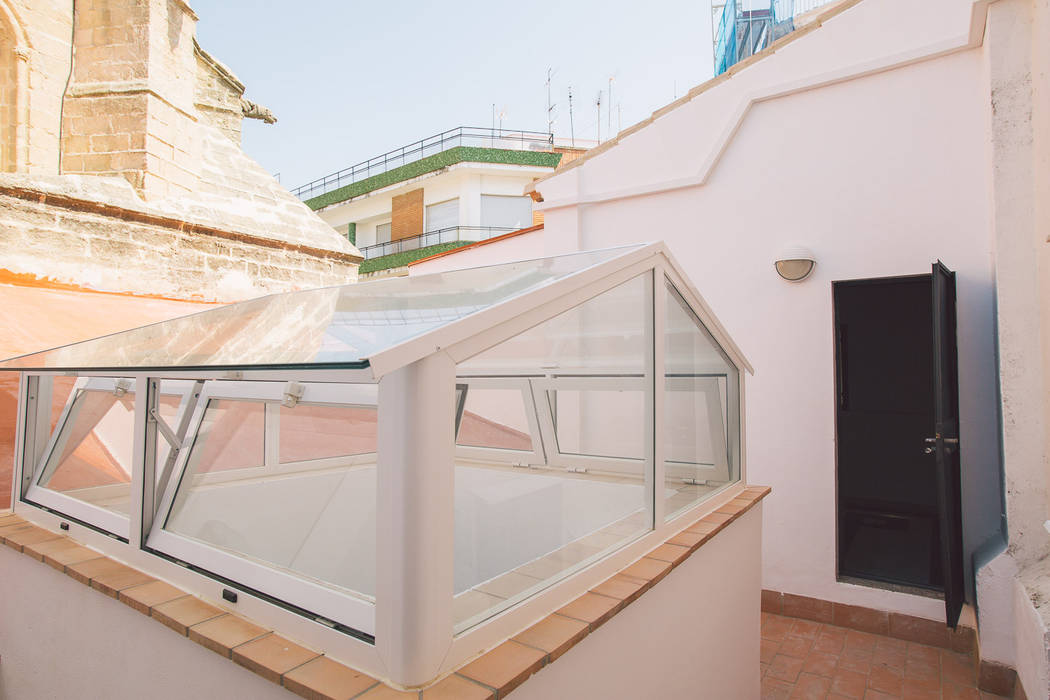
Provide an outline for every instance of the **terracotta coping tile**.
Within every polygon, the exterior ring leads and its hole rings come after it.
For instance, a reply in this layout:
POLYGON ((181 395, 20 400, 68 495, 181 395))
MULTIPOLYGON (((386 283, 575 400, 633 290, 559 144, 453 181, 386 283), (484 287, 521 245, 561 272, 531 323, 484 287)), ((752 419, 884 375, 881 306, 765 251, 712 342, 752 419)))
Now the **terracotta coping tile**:
POLYGON ((557 614, 553 614, 513 638, 514 641, 543 650, 548 654, 547 663, 553 662, 585 637, 590 631, 589 625, 584 622, 557 614))
POLYGON ((626 576, 621 574, 617 574, 590 590, 593 593, 621 600, 626 605, 637 599, 643 593, 652 586, 649 582, 626 576))
POLYGON ((418 699, 419 695, 419 691, 400 691, 381 683, 353 699, 356 700, 407 700, 418 699))
POLYGON ((576 599, 557 611, 557 614, 583 621, 589 623, 592 631, 603 624, 620 610, 623 605, 622 601, 588 592, 576 599))
POLYGON ((280 684, 282 675, 321 655, 300 646, 278 635, 271 633, 232 649, 232 657, 234 661, 272 682, 280 684))
POLYGON ((514 641, 507 641, 460 669, 459 674, 494 689, 497 693, 498 697, 502 697, 517 687, 531 675, 543 667, 547 654, 540 650, 529 647, 514 641))
POLYGON ((619 572, 623 575, 642 580, 655 584, 670 572, 672 565, 668 562, 650 558, 646 556, 619 572))
POLYGON ((99 575, 121 571, 127 568, 121 563, 107 557, 99 557, 94 559, 88 560, 72 565, 66 565, 65 573, 80 582, 86 585, 90 585, 92 579, 99 575))
POLYGON ((668 540, 668 543, 688 547, 691 553, 697 550, 703 543, 709 539, 708 535, 691 532, 687 530, 679 533, 668 540))
POLYGON ((653 559, 670 562, 673 566, 677 566, 689 556, 692 550, 688 547, 670 543, 666 543, 651 551, 646 556, 653 559))
POLYGON ((496 696, 492 690, 486 687, 461 676, 454 674, 422 692, 422 700, 494 700, 496 696))
POLYGON ((68 567, 103 557, 99 552, 77 545, 70 547, 49 549, 45 551, 43 548, 55 541, 50 541, 33 545, 34 551, 40 551, 43 555, 43 562, 61 572, 65 573, 68 567))
POLYGON ((220 609, 206 603, 195 597, 188 595, 151 607, 151 616, 167 626, 186 637, 189 627, 226 613, 220 609))
POLYGON ((124 589, 119 592, 118 599, 125 604, 142 613, 149 616, 154 606, 186 596, 186 592, 162 581, 153 581, 144 584, 124 589))
POLYGON ((61 538, 61 536, 44 529, 31 525, 16 525, 9 528, 0 528, 0 532, 5 544, 20 552, 22 551, 25 544, 32 544, 61 538))
POLYGON ((192 640, 213 651, 227 658, 231 658, 233 648, 267 634, 269 631, 233 614, 226 614, 211 619, 190 627, 188 631, 188 637, 192 640))
POLYGON ((30 543, 23 546, 23 553, 39 561, 44 561, 44 554, 50 552, 78 546, 75 542, 65 537, 58 537, 58 538, 34 543, 30 543))
POLYGON ((6 513, 0 516, 0 527, 4 527, 12 525, 24 523, 25 521, 18 516, 10 513, 6 513))
POLYGON ((712 523, 705 522, 702 518, 684 530, 690 533, 699 534, 707 538, 715 533, 719 529, 717 525, 712 523))
POLYGON ((308 700, 350 700, 379 683, 373 678, 323 656, 321 656, 285 673, 282 684, 292 692, 308 700))
POLYGON ((701 519, 702 522, 718 526, 726 524, 734 519, 735 516, 717 511, 707 515, 701 519))
POLYGON ((121 569, 106 572, 92 578, 90 586, 113 598, 118 598, 119 592, 123 589, 156 581, 153 577, 147 575, 135 569, 122 565, 121 569))

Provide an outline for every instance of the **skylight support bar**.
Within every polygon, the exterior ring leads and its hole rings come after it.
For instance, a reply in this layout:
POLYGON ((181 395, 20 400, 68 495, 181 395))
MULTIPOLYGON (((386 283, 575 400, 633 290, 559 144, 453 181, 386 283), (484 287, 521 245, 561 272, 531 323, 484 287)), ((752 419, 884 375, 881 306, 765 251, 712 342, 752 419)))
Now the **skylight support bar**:
MULTIPOLYGON (((131 481, 128 540, 136 547, 140 547, 149 531, 146 523, 152 524, 155 482, 156 421, 149 425, 149 414, 155 411, 158 391, 150 391, 150 382, 147 375, 135 375, 134 428, 132 450, 132 476, 131 481)), ((159 389, 159 385, 151 388, 159 389)))
POLYGON ((649 379, 652 383, 653 390, 646 395, 650 397, 647 407, 647 416, 652 429, 646 432, 647 440, 651 441, 646 453, 653 460, 651 469, 646 469, 647 487, 647 498, 652 500, 653 528, 666 521, 666 500, 663 496, 663 488, 666 478, 666 466, 664 422, 666 381, 665 354, 667 296, 665 269, 662 262, 653 269, 651 278, 652 322, 649 327, 652 334, 650 346, 652 354, 649 359, 649 379))
POLYGON ((424 684, 437 675, 452 643, 454 576, 454 473, 455 365, 445 352, 437 352, 388 374, 379 382, 377 493, 376 551, 383 554, 376 561, 376 617, 375 632, 377 651, 391 677, 408 686, 424 684))

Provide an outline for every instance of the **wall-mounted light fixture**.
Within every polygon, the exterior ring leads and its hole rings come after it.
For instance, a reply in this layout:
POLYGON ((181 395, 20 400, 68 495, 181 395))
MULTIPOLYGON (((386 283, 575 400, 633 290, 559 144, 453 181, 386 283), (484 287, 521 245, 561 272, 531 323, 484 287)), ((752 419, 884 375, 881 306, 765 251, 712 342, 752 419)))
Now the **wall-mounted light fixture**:
POLYGON ((794 282, 801 281, 810 275, 815 265, 815 256, 809 249, 799 246, 790 246, 783 249, 775 261, 775 267, 777 272, 783 279, 794 282))

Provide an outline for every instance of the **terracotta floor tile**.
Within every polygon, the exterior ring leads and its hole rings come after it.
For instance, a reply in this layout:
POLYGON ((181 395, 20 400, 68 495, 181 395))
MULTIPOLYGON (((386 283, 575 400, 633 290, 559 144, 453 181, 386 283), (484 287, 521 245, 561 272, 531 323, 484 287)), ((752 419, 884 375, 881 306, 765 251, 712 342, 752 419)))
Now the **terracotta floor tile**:
POLYGON ((868 688, 862 700, 899 700, 899 695, 890 694, 868 688))
POLYGON ((969 656, 948 651, 942 651, 941 660, 941 672, 942 682, 946 684, 950 682, 956 685, 967 687, 976 687, 976 674, 972 660, 969 656))
POLYGON ((871 668, 872 651, 846 648, 839 657, 838 668, 845 670, 857 672, 866 675, 870 674, 871 668))
POLYGON ((767 676, 761 681, 761 700, 789 700, 794 688, 792 684, 767 676))
POLYGON ((868 689, 892 695, 898 695, 901 693, 903 681, 903 670, 900 668, 878 665, 874 665, 868 675, 868 689))
POLYGON ((852 629, 848 629, 846 633, 845 649, 858 649, 868 651, 873 651, 879 636, 877 635, 852 629))
POLYGON ((343 700, 354 697, 377 684, 375 679, 322 656, 289 671, 283 676, 283 686, 301 697, 311 700, 343 700))
POLYGON ((794 636, 807 638, 812 640, 818 637, 824 626, 822 623, 809 620, 799 619, 795 619, 793 623, 790 634, 794 636))
POLYGON ((802 673, 795 684, 794 690, 790 696, 791 700, 824 700, 831 687, 831 679, 824 677, 810 674, 802 673))
POLYGON ((549 655, 548 662, 552 662, 585 637, 589 632, 589 625, 585 622, 555 614, 548 617, 513 638, 517 642, 545 651, 549 655))
POLYGON ((778 642, 782 642, 791 632, 793 623, 791 619, 779 616, 771 615, 766 615, 763 620, 761 630, 761 637, 767 639, 778 642))
POLYGON ((767 677, 771 677, 776 679, 794 683, 797 679, 802 669, 803 663, 803 659, 788 656, 781 654, 777 654, 774 658, 767 673, 767 677))
POLYGON ((941 700, 941 691, 939 682, 934 683, 932 686, 927 682, 905 679, 903 682, 901 696, 902 700, 941 700))
POLYGON ((830 627, 825 627, 821 632, 815 641, 813 649, 821 652, 839 654, 843 651, 845 639, 845 633, 830 627))
POLYGON ((804 672, 827 677, 829 678, 833 677, 837 664, 838 659, 837 655, 818 652, 811 652, 804 661, 803 668, 804 672))
POLYGON ((940 659, 940 649, 933 647, 913 642, 907 642, 907 655, 909 659, 913 659, 933 665, 939 665, 940 659))
POLYGON ((904 677, 906 679, 922 681, 935 681, 939 682, 940 676, 939 666, 909 658, 905 664, 904 677))
POLYGON ((311 660, 317 658, 319 654, 296 644, 278 635, 272 633, 241 645, 233 649, 232 656, 234 662, 254 672, 273 683, 280 684, 282 675, 311 660))
POLYGON ((867 676, 863 674, 845 670, 836 670, 834 677, 832 679, 831 691, 848 698, 862 699, 867 689, 867 676))
POLYGON ((980 700, 980 693, 976 688, 957 685, 947 681, 943 684, 942 691, 943 700, 980 700))
POLYGON ((760 642, 760 662, 766 664, 770 664, 777 653, 779 649, 779 644, 773 640, 761 639, 760 642))
POLYGON ((813 644, 813 640, 790 635, 780 644, 779 653, 801 659, 805 659, 811 651, 813 644))
POLYGON ((512 641, 508 641, 489 651, 457 672, 461 675, 495 689, 500 698, 510 692, 543 666, 546 654, 542 651, 512 641))
POLYGON ((877 646, 873 653, 872 660, 873 666, 878 665, 888 666, 901 669, 903 671, 907 658, 905 650, 901 649, 894 649, 880 648, 877 646))

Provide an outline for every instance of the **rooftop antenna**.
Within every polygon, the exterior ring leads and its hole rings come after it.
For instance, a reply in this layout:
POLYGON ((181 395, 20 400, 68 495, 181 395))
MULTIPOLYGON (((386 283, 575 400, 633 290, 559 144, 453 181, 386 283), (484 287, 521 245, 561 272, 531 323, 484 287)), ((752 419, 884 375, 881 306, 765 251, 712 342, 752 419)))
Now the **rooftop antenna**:
POLYGON ((610 76, 608 80, 608 101, 609 107, 607 111, 608 115, 608 127, 607 131, 610 138, 612 133, 611 123, 612 115, 612 108, 613 100, 612 98, 613 76, 610 76))
POLYGON ((601 107, 602 97, 602 91, 599 91, 597 97, 596 101, 597 113, 597 139, 599 145, 601 143, 600 128, 601 107))
POLYGON ((622 103, 618 103, 617 108, 618 127, 617 131, 619 132, 622 131, 622 103))
POLYGON ((554 117, 553 111, 556 105, 551 101, 551 86, 553 73, 553 69, 549 66, 547 73, 546 87, 547 89, 547 110, 548 132, 549 134, 553 134, 554 117))
POLYGON ((573 108, 572 105, 572 89, 569 85, 568 92, 569 115, 570 117, 570 131, 571 143, 572 147, 575 147, 574 136, 573 108))

